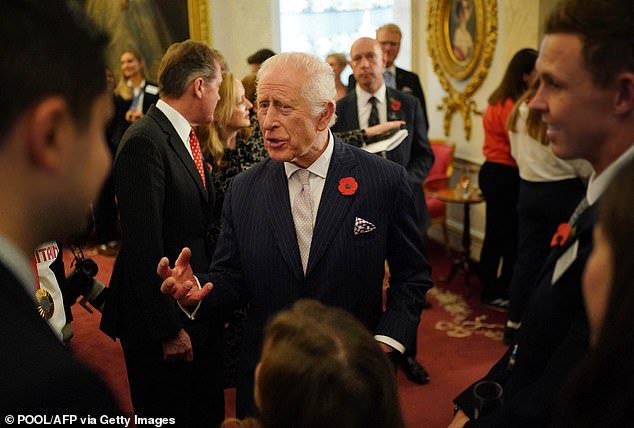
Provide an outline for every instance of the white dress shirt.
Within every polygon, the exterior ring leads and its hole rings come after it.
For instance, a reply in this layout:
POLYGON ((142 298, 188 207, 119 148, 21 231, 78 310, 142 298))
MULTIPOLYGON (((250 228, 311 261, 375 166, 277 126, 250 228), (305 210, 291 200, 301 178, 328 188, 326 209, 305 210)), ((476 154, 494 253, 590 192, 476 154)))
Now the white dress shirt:
POLYGON ((385 123, 387 120, 387 116, 386 89, 385 83, 382 83, 379 89, 373 94, 367 92, 361 88, 359 84, 356 85, 357 104, 357 108, 359 124, 361 129, 364 129, 368 127, 368 123, 372 107, 371 103, 369 102, 370 98, 374 96, 378 100, 377 107, 379 114, 379 123, 385 123))
POLYGON ((156 108, 160 110, 167 118, 175 129, 180 138, 191 157, 193 158, 189 141, 189 137, 192 127, 189 123, 180 113, 167 103, 160 98, 156 104, 156 108))
MULTIPOLYGON (((334 139, 332 133, 329 132, 328 146, 317 160, 307 168, 310 173, 309 178, 313 206, 318 208, 313 210, 313 228, 315 224, 319 205, 323 191, 326 178, 332 155, 334 148, 334 139)), ((301 190, 301 185, 297 181, 291 179, 292 173, 301 168, 291 163, 285 162, 284 165, 285 171, 288 181, 288 190, 292 209, 297 195, 301 190)), ((399 342, 390 337, 381 335, 375 335, 376 340, 392 347, 403 354, 406 348, 399 342)), ((383 86, 383 93, 385 96, 385 86, 383 86)))
POLYGON ((599 175, 593 174, 590 178, 587 189, 586 197, 590 205, 594 204, 599 198, 608 186, 614 177, 628 162, 634 158, 634 144, 629 149, 624 152, 621 156, 610 165, 599 175))

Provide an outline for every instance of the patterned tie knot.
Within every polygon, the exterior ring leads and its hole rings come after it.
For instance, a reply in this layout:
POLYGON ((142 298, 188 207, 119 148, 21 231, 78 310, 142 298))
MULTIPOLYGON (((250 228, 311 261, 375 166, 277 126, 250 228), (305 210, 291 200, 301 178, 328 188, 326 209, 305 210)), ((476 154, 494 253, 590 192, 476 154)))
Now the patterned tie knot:
POLYGON ((302 186, 308 186, 309 184, 309 180, 310 172, 306 169, 298 169, 294 174, 294 175, 298 181, 302 186))
POLYGON ((369 103, 372 104, 373 107, 377 105, 378 101, 379 100, 375 97, 373 96, 369 99, 369 103))

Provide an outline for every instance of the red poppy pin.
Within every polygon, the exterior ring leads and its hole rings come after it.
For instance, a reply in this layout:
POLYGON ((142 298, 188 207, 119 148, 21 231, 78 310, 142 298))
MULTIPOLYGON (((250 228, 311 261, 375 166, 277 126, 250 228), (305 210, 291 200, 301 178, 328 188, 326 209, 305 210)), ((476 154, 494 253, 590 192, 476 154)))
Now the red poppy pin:
POLYGON ((356 192, 358 188, 358 184, 353 177, 345 177, 340 179, 338 187, 339 192, 343 195, 347 196, 352 195, 356 192))
POLYGON ((550 245, 552 247, 559 246, 563 246, 566 242, 571 233, 571 228, 570 224, 566 223, 561 223, 558 227, 556 232, 552 238, 550 245))
POLYGON ((401 107, 401 103, 400 100, 394 99, 392 97, 390 107, 392 111, 400 111, 401 107))

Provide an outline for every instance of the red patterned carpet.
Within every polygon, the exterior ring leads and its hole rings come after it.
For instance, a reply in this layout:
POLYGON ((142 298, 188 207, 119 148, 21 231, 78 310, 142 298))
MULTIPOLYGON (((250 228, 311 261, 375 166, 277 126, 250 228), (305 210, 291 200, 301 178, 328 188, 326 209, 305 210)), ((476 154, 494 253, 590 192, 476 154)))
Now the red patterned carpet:
MULTIPOLYGON (((408 428, 429 427, 446 427, 452 416, 452 398, 488 370, 491 365, 503 354, 505 348, 501 340, 505 314, 481 308, 478 303, 479 284, 472 274, 470 298, 465 298, 464 277, 458 274, 448 285, 437 280, 448 272, 450 262, 441 246, 431 241, 428 248, 436 286, 428 295, 433 308, 424 311, 419 329, 418 358, 430 374, 432 382, 422 386, 411 383, 402 372, 398 371, 398 381, 403 413, 408 428)), ((131 415, 132 409, 121 348, 98 330, 100 317, 98 313, 90 314, 77 304, 73 308, 75 336, 72 341, 72 347, 78 356, 98 373, 111 388, 125 411, 131 415)), ((85 255, 91 257, 99 264, 98 279, 107 284, 110 277, 114 258, 100 256, 88 251, 85 255)), ((234 393, 229 389, 226 393, 228 414, 233 414, 234 393)), ((68 252, 64 258, 68 264, 73 257, 68 252)))

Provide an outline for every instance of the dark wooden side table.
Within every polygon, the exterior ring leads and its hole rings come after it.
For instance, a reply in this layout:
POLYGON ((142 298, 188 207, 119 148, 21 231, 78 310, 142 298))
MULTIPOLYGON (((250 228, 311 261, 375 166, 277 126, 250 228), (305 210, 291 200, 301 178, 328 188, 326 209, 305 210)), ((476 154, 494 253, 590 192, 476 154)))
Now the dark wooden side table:
POLYGON ((472 262, 470 258, 471 247, 470 224, 470 208, 472 204, 482 203, 485 200, 478 189, 471 189, 466 193, 462 188, 435 186, 426 186, 426 192, 431 196, 447 203, 462 204, 464 208, 462 243, 462 250, 458 257, 453 261, 451 268, 447 276, 438 278, 443 282, 448 282, 452 280, 456 273, 461 272, 465 275, 465 294, 469 295, 469 279, 472 262))

